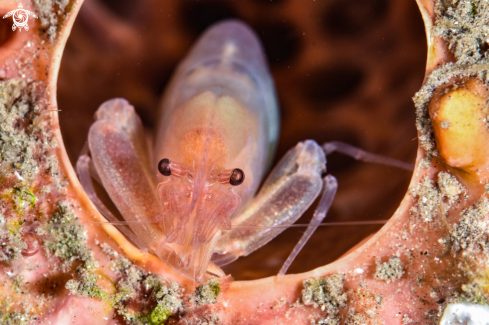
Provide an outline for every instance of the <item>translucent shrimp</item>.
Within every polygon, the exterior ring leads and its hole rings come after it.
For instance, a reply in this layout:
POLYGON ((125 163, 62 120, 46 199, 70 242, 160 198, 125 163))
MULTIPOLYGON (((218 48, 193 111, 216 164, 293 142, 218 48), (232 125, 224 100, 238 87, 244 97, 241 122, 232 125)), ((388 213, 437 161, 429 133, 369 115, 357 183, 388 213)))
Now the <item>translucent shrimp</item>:
MULTIPOLYGON (((257 38, 249 28, 237 21, 227 21, 212 26, 201 38, 178 68, 164 97, 161 117, 154 147, 154 159, 150 160, 141 123, 131 104, 122 99, 114 99, 103 104, 96 113, 96 121, 90 129, 88 141, 96 175, 134 234, 124 228, 124 233, 138 246, 153 253, 179 273, 198 282, 204 281, 207 273, 224 276, 219 267, 251 253, 268 242, 297 220, 319 195, 324 185, 324 193, 312 222, 301 240, 281 270, 283 275, 299 251, 326 214, 336 191, 336 179, 328 174, 323 181, 321 175, 326 169, 325 151, 339 150, 366 160, 376 157, 340 143, 329 143, 323 148, 311 139, 300 143, 286 154, 256 194, 260 184, 270 164, 278 134, 279 118, 273 83, 257 38), (143 220, 157 220, 149 224, 143 220)), ((89 157, 81 156, 77 166, 82 185, 105 216, 111 221, 117 221, 95 196, 89 173, 89 157)))

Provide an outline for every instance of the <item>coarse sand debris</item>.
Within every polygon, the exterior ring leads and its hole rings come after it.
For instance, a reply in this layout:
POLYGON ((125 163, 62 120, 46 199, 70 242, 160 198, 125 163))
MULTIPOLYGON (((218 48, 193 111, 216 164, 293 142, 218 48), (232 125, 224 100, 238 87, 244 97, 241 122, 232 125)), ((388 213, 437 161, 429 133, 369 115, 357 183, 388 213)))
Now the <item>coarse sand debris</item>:
POLYGON ((442 38, 449 43, 449 48, 458 60, 459 63, 473 64, 487 57, 487 36, 489 33, 489 3, 485 0, 473 0, 467 1, 451 0, 436 1, 435 11, 437 15, 437 20, 433 27, 433 34, 442 38))
POLYGON ((346 319, 345 324, 352 325, 373 325, 382 324, 382 320, 379 314, 379 309, 381 308, 383 301, 383 296, 370 291, 362 280, 359 284, 359 288, 356 290, 349 290, 348 295, 349 299, 348 304, 348 310, 346 314, 346 319))
POLYGON ((11 79, 0 82, 0 120, 2 124, 0 131, 0 178, 5 185, 7 180, 14 178, 25 183, 32 183, 39 173, 59 174, 57 162, 46 161, 45 156, 52 156, 49 151, 58 146, 54 137, 50 132, 47 125, 50 121, 47 114, 42 114, 45 105, 38 101, 35 94, 42 91, 40 84, 33 83, 29 84, 22 80, 16 79, 11 79))
POLYGON ((344 292, 343 285, 345 277, 344 274, 335 274, 327 277, 317 278, 304 280, 303 284, 304 288, 302 291, 302 303, 305 305, 311 305, 315 308, 319 308, 323 311, 327 311, 328 315, 326 319, 321 320, 315 324, 335 324, 338 322, 337 315, 339 313, 340 309, 346 306, 347 296, 344 292))
POLYGON ((219 283, 217 279, 211 279, 203 284, 198 286, 195 291, 191 301, 192 302, 198 305, 213 304, 218 301, 218 295, 220 291, 220 287, 219 283))
POLYGON ((0 262, 10 263, 20 257, 21 251, 27 248, 27 246, 23 239, 21 234, 19 230, 20 225, 12 223, 9 224, 5 218, 0 214, 0 237, 1 241, 0 252, 0 262))
POLYGON ((61 259, 62 263, 61 267, 63 271, 67 271, 72 267, 72 263, 76 261, 82 262, 82 268, 91 271, 97 269, 97 264, 93 256, 91 249, 86 244, 87 235, 86 230, 82 225, 76 224, 77 218, 69 204, 66 202, 59 202, 53 215, 48 223, 48 232, 51 238, 45 242, 45 247, 48 254, 51 254, 61 259))
MULTIPOLYGON (((31 324, 35 320, 34 316, 27 312, 13 311, 15 312, 0 313, 0 324, 13 325, 24 325, 31 324)), ((0 300, 0 310, 8 310, 10 304, 13 304, 10 297, 8 297, 2 303, 0 300)))
POLYGON ((12 289, 15 293, 19 293, 23 294, 24 292, 23 293, 24 276, 21 274, 19 274, 14 277, 14 280, 12 284, 12 289))
POLYGON ((476 258, 475 254, 480 252, 485 254, 489 253, 488 238, 488 222, 487 218, 489 211, 489 201, 485 195, 477 202, 477 203, 462 212, 459 222, 450 229, 448 238, 443 240, 444 243, 451 246, 452 255, 456 256, 459 252, 464 251, 467 258, 476 258))
POLYGON ((102 300, 107 300, 110 294, 100 289, 98 285, 98 275, 89 272, 83 269, 78 277, 78 279, 72 279, 66 282, 65 288, 69 290, 71 294, 76 295, 81 297, 98 298, 102 300))
POLYGON ((448 172, 440 172, 438 175, 438 180, 437 182, 439 190, 446 202, 446 209, 450 208, 463 193, 463 198, 467 198, 467 191, 457 179, 448 172))
MULTIPOLYGON (((2 124, 0 131, 0 238, 3 244, 0 248, 0 260, 10 266, 14 260, 20 259, 22 251, 28 248, 25 239, 26 233, 42 242, 48 256, 54 257, 51 272, 68 271, 73 265, 87 271, 97 267, 89 248, 85 245, 86 235, 84 228, 75 224, 76 218, 69 203, 62 198, 66 192, 66 178, 60 169, 55 150, 58 145, 53 132, 51 115, 48 110, 49 102, 42 96, 47 92, 44 82, 32 82, 21 79, 12 78, 0 81, 0 120, 2 124), (64 223, 63 227, 54 227, 60 223, 64 223)), ((0 304, 0 324, 29 324, 39 315, 31 311, 37 307, 29 303, 32 292, 24 290, 24 284, 19 276, 5 279, 3 284, 11 289, 12 295, 7 296, 0 304)), ((50 294, 36 296, 36 302, 50 301, 50 294)))
POLYGON ((340 323, 339 319, 335 317, 336 318, 326 317, 328 318, 317 320, 319 321, 313 320, 311 320, 310 324, 313 325, 339 325, 340 323))
POLYGON ((444 216, 451 207, 460 197, 467 198, 467 191, 456 178, 447 172, 441 172, 438 174, 436 186, 433 180, 426 176, 419 182, 417 187, 410 190, 409 193, 414 196, 416 200, 414 205, 410 210, 412 215, 417 216, 422 220, 426 222, 431 222, 443 212, 444 216), (443 203, 443 209, 440 209, 440 204, 443 203))
POLYGON ((489 274, 483 271, 478 274, 469 277, 469 281, 461 286, 461 290, 462 292, 457 302, 465 302, 483 305, 489 305, 489 274))
POLYGON ((52 42, 55 40, 62 24, 66 18, 64 14, 69 10, 68 6, 70 2, 69 0, 32 0, 38 12, 41 25, 47 35, 48 39, 52 42))
POLYGON ((366 325, 371 324, 370 318, 363 313, 358 313, 360 312, 352 311, 354 312, 349 312, 346 324, 351 325, 366 325))
POLYGON ((385 281, 389 283, 393 281, 401 278, 404 273, 402 263, 400 258, 396 256, 391 256, 387 262, 382 263, 380 259, 376 259, 376 268, 375 279, 385 281))
POLYGON ((423 221, 427 222, 431 222, 438 212, 439 208, 439 204, 440 198, 439 191, 432 180, 427 176, 426 176, 419 182, 417 187, 410 190, 409 193, 415 197, 416 201, 415 205, 411 209, 411 213, 415 215, 420 217, 423 221))

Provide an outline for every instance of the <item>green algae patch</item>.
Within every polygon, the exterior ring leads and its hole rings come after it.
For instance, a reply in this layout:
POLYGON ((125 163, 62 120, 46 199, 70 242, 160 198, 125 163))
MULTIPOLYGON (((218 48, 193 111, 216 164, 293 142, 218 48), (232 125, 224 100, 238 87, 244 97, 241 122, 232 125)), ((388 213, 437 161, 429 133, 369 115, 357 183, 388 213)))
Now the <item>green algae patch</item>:
POLYGON ((158 305, 149 313, 143 314, 141 315, 137 313, 128 313, 123 315, 126 321, 131 324, 138 325, 160 325, 165 323, 172 314, 170 310, 165 309, 165 307, 158 305))
POLYGON ((137 325, 161 325, 165 323, 169 318, 172 314, 172 310, 168 309, 163 303, 159 303, 151 312, 144 314, 140 315, 136 313, 129 313, 126 315, 124 315, 125 319, 131 323, 137 325))
POLYGON ((153 325, 158 325, 162 324, 169 318, 171 314, 171 310, 167 309, 166 306, 158 304, 155 308, 151 313, 149 319, 150 317, 150 324, 153 325))
POLYGON ((113 299, 114 307, 119 315, 121 315, 129 324, 136 325, 158 325, 163 324, 174 314, 178 312, 182 307, 182 303, 180 289, 177 283, 173 282, 168 284, 164 282, 155 275, 143 275, 146 276, 146 280, 136 283, 132 283, 132 286, 125 284, 123 279, 117 286, 117 291, 113 299), (156 303, 156 307, 148 310, 146 306, 156 303), (148 295, 146 300, 141 298, 147 292, 152 292, 152 294, 148 295), (130 307, 131 303, 140 307, 138 308, 130 307))
POLYGON ((219 283, 217 279, 211 279, 203 284, 198 286, 195 291, 190 301, 198 305, 215 304, 218 300, 218 296, 221 290, 219 283))
POLYGON ((13 188, 13 194, 19 201, 19 208, 22 208, 24 204, 22 203, 27 202, 30 204, 31 208, 34 208, 37 199, 35 195, 33 194, 31 190, 27 189, 23 189, 19 187, 15 186, 13 188))
POLYGON ((104 253, 110 258, 111 262, 110 268, 118 275, 114 282, 115 288, 115 292, 109 295, 108 300, 118 314, 122 316, 127 323, 133 325, 159 325, 163 324, 171 317, 177 313, 183 308, 182 297, 182 293, 178 283, 171 281, 167 281, 159 276, 147 272, 140 268, 125 257, 119 254, 108 245, 104 243, 99 245, 104 253))

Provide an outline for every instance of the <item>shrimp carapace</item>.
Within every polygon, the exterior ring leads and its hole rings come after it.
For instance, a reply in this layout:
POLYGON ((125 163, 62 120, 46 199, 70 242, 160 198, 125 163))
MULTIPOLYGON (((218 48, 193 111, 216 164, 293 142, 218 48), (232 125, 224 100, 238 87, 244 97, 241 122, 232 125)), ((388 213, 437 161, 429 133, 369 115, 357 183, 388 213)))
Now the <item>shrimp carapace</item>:
POLYGON ((160 172, 157 192, 162 208, 161 229, 166 236, 153 251, 177 271, 199 282, 203 280, 217 239, 225 231, 230 229, 232 217, 250 203, 262 179, 277 137, 278 116, 273 86, 259 42, 251 30, 240 22, 229 21, 212 26, 201 38, 178 68, 165 95, 155 150, 155 164, 160 172))

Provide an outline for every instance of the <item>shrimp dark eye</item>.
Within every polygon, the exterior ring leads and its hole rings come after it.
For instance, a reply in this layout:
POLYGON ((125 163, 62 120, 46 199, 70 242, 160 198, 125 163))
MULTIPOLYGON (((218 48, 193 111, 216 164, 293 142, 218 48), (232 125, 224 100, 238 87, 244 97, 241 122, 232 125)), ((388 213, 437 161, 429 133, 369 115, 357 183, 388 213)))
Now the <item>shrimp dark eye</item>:
POLYGON ((164 176, 171 176, 171 172, 170 163, 169 159, 165 158, 158 163, 158 171, 164 176))
POLYGON ((245 176, 244 172, 240 169, 236 168, 237 169, 234 169, 230 177, 230 181, 229 181, 232 186, 237 186, 243 183, 245 176))

